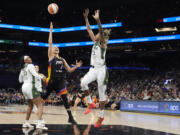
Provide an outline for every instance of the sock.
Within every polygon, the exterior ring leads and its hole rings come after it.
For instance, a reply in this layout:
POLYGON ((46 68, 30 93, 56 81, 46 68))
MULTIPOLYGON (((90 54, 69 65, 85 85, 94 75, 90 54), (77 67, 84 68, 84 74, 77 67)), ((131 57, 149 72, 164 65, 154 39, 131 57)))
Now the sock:
POLYGON ((90 96, 90 95, 86 97, 89 104, 92 104, 92 100, 90 96))
POLYGON ((41 120, 37 120, 37 123, 42 123, 42 121, 41 120))
POLYGON ((29 123, 29 120, 25 120, 25 123, 29 123))
POLYGON ((72 114, 70 110, 67 110, 67 112, 69 116, 69 118, 73 118, 72 114))
POLYGON ((100 110, 99 117, 102 118, 104 117, 104 110, 100 110))

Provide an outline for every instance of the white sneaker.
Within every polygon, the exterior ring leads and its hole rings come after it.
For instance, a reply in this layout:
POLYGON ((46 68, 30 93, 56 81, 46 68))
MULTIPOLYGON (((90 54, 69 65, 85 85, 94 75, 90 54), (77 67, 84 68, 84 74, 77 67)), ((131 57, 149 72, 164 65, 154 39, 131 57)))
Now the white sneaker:
MULTIPOLYGON (((37 125, 39 122, 39 120, 35 120, 34 119, 33 124, 37 125)), ((41 122, 41 124, 42 124, 46 125, 45 124, 44 118, 41 122)))
POLYGON ((45 127, 45 124, 39 123, 36 125, 36 129, 38 129, 49 130, 47 129, 49 128, 45 127))
POLYGON ((33 128, 35 127, 30 124, 31 123, 26 122, 21 126, 24 128, 33 128))
POLYGON ((22 128, 23 133, 25 134, 29 134, 34 128, 35 127, 31 128, 22 128))

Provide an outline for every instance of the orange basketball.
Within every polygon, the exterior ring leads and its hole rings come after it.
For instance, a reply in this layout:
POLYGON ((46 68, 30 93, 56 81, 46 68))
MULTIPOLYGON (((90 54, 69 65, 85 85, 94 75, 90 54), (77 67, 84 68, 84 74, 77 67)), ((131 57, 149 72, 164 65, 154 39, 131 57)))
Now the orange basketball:
POLYGON ((52 3, 48 5, 48 12, 51 14, 56 14, 58 12, 59 8, 57 4, 56 3, 52 3))

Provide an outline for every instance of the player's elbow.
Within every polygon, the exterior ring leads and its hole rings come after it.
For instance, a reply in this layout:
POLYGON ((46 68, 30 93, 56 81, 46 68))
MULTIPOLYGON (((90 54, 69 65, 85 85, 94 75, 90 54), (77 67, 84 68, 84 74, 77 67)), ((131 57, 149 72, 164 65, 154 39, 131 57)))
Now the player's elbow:
POLYGON ((71 68, 67 68, 67 72, 70 73, 74 72, 73 71, 71 68))
POLYGON ((24 82, 20 79, 19 78, 19 83, 23 83, 24 82))
POLYGON ((74 71, 71 69, 67 72, 72 73, 74 71))

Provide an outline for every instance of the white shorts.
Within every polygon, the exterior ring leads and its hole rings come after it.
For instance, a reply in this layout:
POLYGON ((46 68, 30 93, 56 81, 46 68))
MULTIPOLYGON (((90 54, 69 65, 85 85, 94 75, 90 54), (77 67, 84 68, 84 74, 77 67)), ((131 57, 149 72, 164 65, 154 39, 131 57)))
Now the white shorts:
POLYGON ((40 96, 40 94, 37 90, 33 84, 30 83, 26 83, 22 85, 22 92, 26 100, 31 99, 32 99, 36 98, 40 96))
POLYGON ((96 67, 91 67, 88 73, 82 78, 81 83, 81 90, 88 90, 89 88, 88 89, 88 84, 96 80, 98 84, 98 89, 100 100, 100 101, 104 101, 105 99, 105 95, 106 85, 108 81, 108 75, 109 77, 108 73, 107 68, 104 64, 104 66, 96 67))

